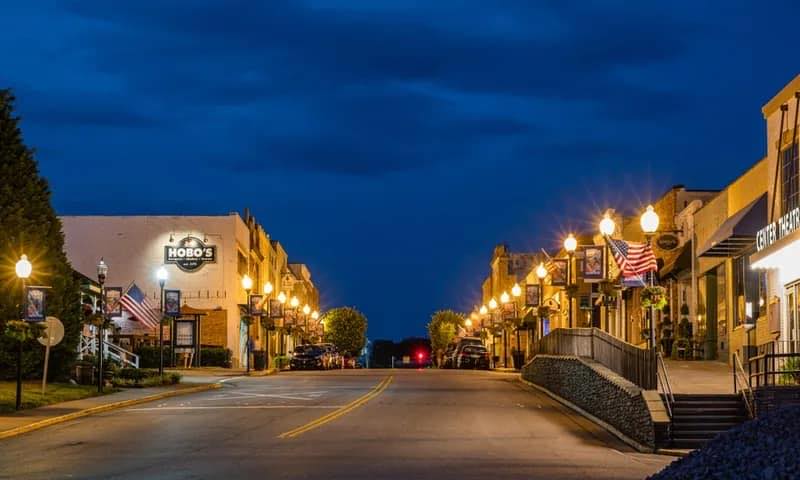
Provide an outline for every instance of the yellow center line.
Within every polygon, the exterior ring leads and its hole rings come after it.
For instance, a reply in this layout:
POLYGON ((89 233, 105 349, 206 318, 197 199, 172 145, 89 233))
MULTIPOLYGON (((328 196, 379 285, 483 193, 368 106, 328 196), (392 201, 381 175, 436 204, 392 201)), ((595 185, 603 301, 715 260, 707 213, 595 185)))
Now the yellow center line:
POLYGON ((311 421, 304 425, 280 434, 277 438, 292 438, 301 434, 319 427, 336 419, 354 410, 380 394, 386 389, 393 380, 393 376, 388 376, 376 385, 371 391, 334 411, 330 413, 311 421))

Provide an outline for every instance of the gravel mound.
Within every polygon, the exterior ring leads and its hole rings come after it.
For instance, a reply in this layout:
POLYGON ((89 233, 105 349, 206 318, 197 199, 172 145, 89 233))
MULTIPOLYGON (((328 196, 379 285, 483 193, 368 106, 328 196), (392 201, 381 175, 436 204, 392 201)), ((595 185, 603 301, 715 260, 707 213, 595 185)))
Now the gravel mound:
POLYGON ((755 420, 746 422, 718 436, 705 446, 674 462, 658 473, 648 478, 653 480, 692 479, 756 479, 763 480, 800 479, 800 407, 788 407, 770 413, 755 420))

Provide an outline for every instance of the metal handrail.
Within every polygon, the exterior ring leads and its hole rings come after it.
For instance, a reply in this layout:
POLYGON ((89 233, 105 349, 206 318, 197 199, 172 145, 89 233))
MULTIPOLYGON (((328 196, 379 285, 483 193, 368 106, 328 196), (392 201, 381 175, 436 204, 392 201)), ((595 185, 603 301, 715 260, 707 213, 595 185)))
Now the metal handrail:
POLYGON ((750 418, 754 418, 754 413, 752 403, 752 397, 753 393, 750 384, 750 379, 744 369, 737 352, 733 352, 733 371, 734 393, 741 393, 743 399, 750 418), (738 388, 741 382, 742 388, 738 388))
POLYGON ((666 398, 667 411, 670 418, 672 418, 672 406, 675 401, 674 396, 669 378, 669 375, 665 364, 661 352, 657 352, 657 377, 659 389, 666 398))
MULTIPOLYGON (((108 341, 103 340, 105 355, 118 361, 124 365, 139 368, 140 360, 139 355, 132 352, 128 351, 117 345, 108 341)), ((82 335, 78 347, 78 357, 82 359, 84 355, 90 354, 95 355, 97 352, 97 337, 86 335, 82 335)))

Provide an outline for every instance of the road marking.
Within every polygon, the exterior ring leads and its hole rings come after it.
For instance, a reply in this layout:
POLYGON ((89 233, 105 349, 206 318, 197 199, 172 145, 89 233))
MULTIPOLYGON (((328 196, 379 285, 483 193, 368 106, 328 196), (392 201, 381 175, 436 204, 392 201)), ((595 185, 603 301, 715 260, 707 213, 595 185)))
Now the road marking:
POLYGON ((319 427, 336 419, 354 410, 377 396, 385 390, 393 380, 393 376, 386 377, 369 392, 335 411, 294 429, 290 430, 279 435, 278 438, 292 438, 319 427))
POLYGON ((339 405, 234 405, 232 406, 181 406, 147 407, 126 409, 126 411, 135 412, 157 411, 178 410, 205 410, 228 409, 339 409, 347 406, 339 405))
POLYGON ((245 376, 234 376, 236 377, 231 377, 220 380, 218 383, 224 383, 229 381, 238 379, 245 378, 245 376))

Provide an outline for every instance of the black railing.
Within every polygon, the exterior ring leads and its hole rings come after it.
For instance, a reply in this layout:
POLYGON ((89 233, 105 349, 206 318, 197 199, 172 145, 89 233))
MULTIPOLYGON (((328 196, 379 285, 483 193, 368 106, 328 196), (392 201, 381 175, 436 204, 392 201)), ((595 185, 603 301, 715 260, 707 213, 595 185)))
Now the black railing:
POLYGON ((653 390, 658 389, 656 356, 654 350, 643 349, 627 343, 596 328, 558 328, 533 344, 533 354, 564 355, 591 358, 640 387, 647 390, 653 390))
MULTIPOLYGON (((800 386, 800 352, 794 352, 792 353, 763 353, 749 359, 748 365, 750 384, 751 388, 756 388, 764 386, 785 385, 800 386)), ((778 349, 768 347, 763 350, 766 352, 775 351, 778 349)))

